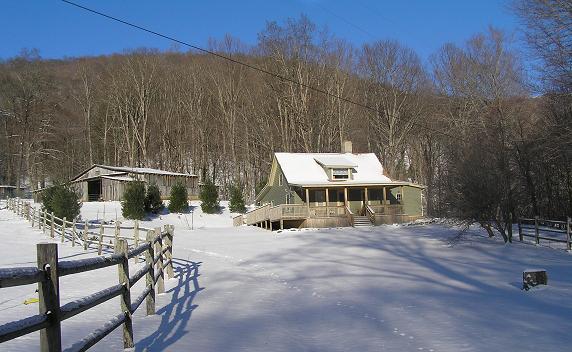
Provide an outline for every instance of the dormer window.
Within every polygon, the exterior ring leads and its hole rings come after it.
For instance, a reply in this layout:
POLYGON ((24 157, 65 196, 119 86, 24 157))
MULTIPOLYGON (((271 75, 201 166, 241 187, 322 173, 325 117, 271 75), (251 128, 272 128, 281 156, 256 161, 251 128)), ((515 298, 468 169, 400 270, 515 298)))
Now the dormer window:
POLYGON ((335 180, 348 180, 349 178, 349 169, 345 168, 336 168, 332 169, 332 179, 335 180))

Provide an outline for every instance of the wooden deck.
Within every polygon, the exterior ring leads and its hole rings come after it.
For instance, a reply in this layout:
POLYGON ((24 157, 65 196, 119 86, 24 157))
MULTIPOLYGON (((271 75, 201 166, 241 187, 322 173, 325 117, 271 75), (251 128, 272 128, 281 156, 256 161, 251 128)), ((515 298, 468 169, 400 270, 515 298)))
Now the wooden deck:
MULTIPOLYGON (((353 226, 353 219, 355 214, 346 206, 342 205, 314 206, 308 206, 305 204, 283 204, 275 206, 268 204, 256 208, 242 215, 237 216, 233 218, 233 222, 234 226, 249 225, 253 225, 269 229, 277 228, 284 229, 284 222, 298 222, 300 227, 310 227, 303 224, 312 225, 311 227, 324 227, 335 226, 339 227, 348 226, 353 226)), ((418 217, 404 214, 402 205, 368 205, 362 210, 370 220, 372 224, 376 225, 389 223, 404 222, 412 220, 418 217)))

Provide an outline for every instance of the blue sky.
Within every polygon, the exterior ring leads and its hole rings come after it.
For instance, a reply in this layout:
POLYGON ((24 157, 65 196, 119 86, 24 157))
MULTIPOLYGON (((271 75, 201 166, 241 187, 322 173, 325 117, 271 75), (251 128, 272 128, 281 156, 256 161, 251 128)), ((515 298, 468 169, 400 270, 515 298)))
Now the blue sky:
MULTIPOLYGON (((264 28, 266 21, 281 21, 289 17, 298 17, 302 12, 319 26, 325 26, 336 35, 357 45, 378 39, 396 39, 417 51, 425 59, 446 42, 461 43, 475 33, 485 31, 490 24, 518 38, 518 22, 506 8, 506 0, 482 0, 476 1, 454 0, 247 0, 240 1, 220 0, 199 1, 195 0, 150 1, 138 0, 74 0, 78 3, 157 31, 200 46, 207 46, 209 37, 222 38, 227 32, 249 44, 256 44, 257 33, 264 28)), ((0 13, 0 59, 17 55, 24 48, 38 48, 42 57, 55 58, 108 54, 141 47, 157 48, 163 50, 173 46, 170 42, 77 9, 58 0, 16 1, 4 1, 0 13)))

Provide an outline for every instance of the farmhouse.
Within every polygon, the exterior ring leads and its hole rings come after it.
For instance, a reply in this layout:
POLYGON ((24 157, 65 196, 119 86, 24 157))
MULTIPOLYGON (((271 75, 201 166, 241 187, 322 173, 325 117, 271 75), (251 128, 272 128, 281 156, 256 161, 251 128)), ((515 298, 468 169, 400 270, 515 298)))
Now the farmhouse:
POLYGON ((246 214, 245 224, 262 226, 267 228, 306 227, 367 226, 416 220, 423 215, 422 200, 423 186, 409 182, 395 181, 383 174, 383 167, 374 153, 352 154, 351 142, 346 142, 344 148, 345 153, 275 153, 268 183, 257 196, 258 208, 246 214))
POLYGON ((198 196, 198 176, 191 174, 171 172, 157 169, 147 168, 141 168, 121 167, 102 165, 93 165, 71 180, 69 184, 74 185, 78 191, 82 194, 82 201, 106 201, 121 200, 127 183, 135 181, 142 181, 149 185, 156 184, 161 192, 161 197, 165 199, 169 197, 171 187, 175 184, 179 182, 186 186, 190 198, 193 199, 198 196))

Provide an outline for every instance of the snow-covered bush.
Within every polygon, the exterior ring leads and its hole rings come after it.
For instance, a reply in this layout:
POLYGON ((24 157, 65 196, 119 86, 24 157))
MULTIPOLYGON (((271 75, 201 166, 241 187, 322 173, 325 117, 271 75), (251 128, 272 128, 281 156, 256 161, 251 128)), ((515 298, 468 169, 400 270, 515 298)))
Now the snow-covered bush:
POLYGON ((201 208, 204 213, 212 214, 219 211, 218 190, 215 184, 210 180, 208 180, 202 185, 199 197, 202 202, 201 204, 201 208))
POLYGON ((69 220, 75 219, 80 213, 81 206, 80 195, 67 186, 61 185, 56 185, 45 190, 42 194, 42 200, 43 206, 47 211, 49 213, 53 212, 56 217, 69 220))
POLYGON ((229 208, 231 212, 240 213, 244 213, 246 209, 245 208, 245 203, 242 190, 244 188, 239 185, 237 186, 230 186, 230 203, 229 208))
POLYGON ((145 202, 146 198, 145 189, 143 182, 135 181, 137 182, 130 182, 126 185, 121 204, 122 204, 122 214, 124 218, 140 220, 144 218, 145 214, 145 202))
POLYGON ((160 190, 156 184, 151 184, 147 189, 145 200, 145 210, 154 214, 158 214, 162 210, 164 206, 161 197, 160 190))
POLYGON ((172 186, 170 194, 170 200, 168 208, 170 212, 175 213, 183 212, 187 210, 188 206, 188 193, 186 187, 181 183, 177 183, 172 186))

